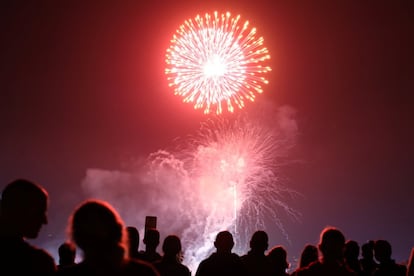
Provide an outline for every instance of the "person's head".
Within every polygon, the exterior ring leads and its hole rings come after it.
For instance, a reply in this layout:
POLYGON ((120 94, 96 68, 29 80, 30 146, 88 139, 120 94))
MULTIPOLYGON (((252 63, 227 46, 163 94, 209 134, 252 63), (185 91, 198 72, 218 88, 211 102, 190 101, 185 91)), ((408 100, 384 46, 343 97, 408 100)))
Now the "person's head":
POLYGON ((155 228, 150 228, 145 231, 145 232, 143 241, 146 247, 146 250, 155 250, 158 246, 160 242, 160 232, 155 228))
POLYGON ((384 262, 391 260, 392 250, 391 244, 388 241, 384 240, 376 240, 374 244, 374 255, 376 260, 381 263, 384 262))
POLYGON ((214 244, 217 250, 217 252, 230 253, 234 245, 234 242, 232 234, 228 231, 222 231, 217 234, 214 244))
POLYGON ((364 243, 361 247, 361 254, 363 258, 368 259, 373 259, 374 256, 373 255, 374 243, 376 243, 372 240, 367 241, 369 242, 364 243))
POLYGON ((358 242, 357 242, 353 240, 348 240, 347 242, 346 240, 344 254, 345 259, 350 260, 356 260, 359 258, 359 254, 360 248, 358 242))
POLYGON ((59 264, 62 265, 68 265, 73 264, 75 263, 76 253, 76 247, 73 243, 69 242, 65 242, 61 244, 58 249, 59 259, 59 264))
POLYGON ((265 251, 268 249, 268 236, 266 232, 261 230, 257 230, 252 236, 250 242, 250 248, 254 251, 264 252, 265 251))
POLYGON ((138 230, 135 226, 128 226, 127 228, 129 247, 129 251, 130 253, 138 251, 139 246, 139 242, 140 238, 138 230))
POLYGON ((320 241, 318 247, 322 255, 322 259, 325 261, 338 261, 342 262, 344 256, 345 238, 342 232, 338 229, 334 227, 327 227, 322 230, 320 237, 320 241))
POLYGON ((70 219, 70 232, 73 240, 84 253, 86 258, 93 256, 117 255, 121 260, 127 252, 127 235, 123 221, 115 209, 107 202, 99 200, 86 200, 76 208, 70 219))
POLYGON ((309 244, 307 244, 304 248, 301 254, 299 265, 300 268, 308 266, 311 263, 318 260, 319 256, 318 249, 315 245, 309 244))
POLYGON ((285 248, 284 247, 279 245, 280 246, 276 246, 270 249, 269 253, 267 255, 271 263, 274 267, 280 268, 281 271, 285 271, 289 268, 289 264, 287 261, 287 252, 285 248))
POLYGON ((48 193, 43 187, 31 181, 24 179, 17 179, 6 186, 2 192, 1 197, 0 211, 1 217, 9 231, 14 232, 9 234, 11 234, 31 239, 37 238, 42 225, 47 224, 48 193))
POLYGON ((181 246, 181 242, 179 237, 175 235, 170 235, 166 237, 163 242, 162 249, 164 253, 165 256, 178 256, 178 255, 181 251, 182 247, 181 246))

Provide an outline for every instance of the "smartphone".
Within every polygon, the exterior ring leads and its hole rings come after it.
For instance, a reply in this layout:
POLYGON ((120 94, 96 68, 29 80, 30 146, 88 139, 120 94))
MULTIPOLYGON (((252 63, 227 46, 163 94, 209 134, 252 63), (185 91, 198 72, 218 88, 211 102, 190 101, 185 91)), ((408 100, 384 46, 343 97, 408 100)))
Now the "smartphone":
POLYGON ((146 216, 145 221, 145 232, 148 229, 152 228, 155 229, 157 228, 157 217, 155 216, 146 216))

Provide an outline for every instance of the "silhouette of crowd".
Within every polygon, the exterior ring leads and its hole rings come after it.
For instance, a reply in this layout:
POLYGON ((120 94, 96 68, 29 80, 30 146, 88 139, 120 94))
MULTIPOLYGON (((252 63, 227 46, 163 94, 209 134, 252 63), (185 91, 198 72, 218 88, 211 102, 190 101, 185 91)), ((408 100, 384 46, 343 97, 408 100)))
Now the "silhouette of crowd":
POLYGON ((288 261, 288 253, 283 245, 275 245, 269 249, 269 238, 267 233, 260 229, 253 233, 250 240, 250 249, 243 256, 232 252, 235 244, 232 232, 225 230, 218 232, 214 241, 215 251, 199 263, 195 271, 191 271, 183 262, 183 246, 179 237, 173 233, 168 234, 162 242, 162 255, 157 250, 160 243, 160 231, 155 228, 146 228, 143 240, 145 250, 139 251, 140 236, 137 227, 125 224, 116 209, 106 201, 95 199, 88 199, 82 202, 73 210, 68 221, 68 239, 62 242, 58 249, 59 258, 57 264, 49 252, 32 244, 28 240, 37 238, 42 226, 48 223, 47 213, 49 202, 49 195, 45 188, 35 182, 24 179, 17 179, 5 186, 1 194, 0 209, 0 275, 100 275, 104 276, 108 275, 199 276, 219 276, 223 275, 260 276, 345 276, 349 275, 364 276, 414 276, 414 246, 410 253, 407 264, 397 263, 392 257, 392 246, 388 240, 370 240, 360 246, 357 241, 346 238, 342 230, 329 225, 321 231, 318 244, 305 244, 296 268, 291 267, 288 261), (77 263, 76 258, 80 252, 81 260, 77 263))

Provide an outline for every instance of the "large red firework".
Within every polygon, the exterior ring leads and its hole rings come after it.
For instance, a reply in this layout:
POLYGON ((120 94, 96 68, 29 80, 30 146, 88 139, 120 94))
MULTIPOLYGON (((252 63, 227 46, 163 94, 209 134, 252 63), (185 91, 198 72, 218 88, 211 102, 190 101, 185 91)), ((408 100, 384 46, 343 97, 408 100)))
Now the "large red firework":
POLYGON ((166 58, 167 67, 165 71, 170 85, 174 89, 174 93, 183 97, 183 101, 194 104, 194 109, 204 109, 205 114, 212 112, 219 114, 223 112, 223 106, 227 106, 228 111, 233 112, 235 107, 244 108, 246 100, 254 101, 256 95, 263 92, 262 86, 268 82, 264 75, 272 69, 266 63, 270 58, 269 50, 264 46, 264 39, 256 36, 256 28, 251 28, 248 21, 241 23, 240 16, 232 17, 230 13, 220 14, 214 11, 213 16, 208 13, 203 16, 198 15, 193 19, 186 20, 177 30, 172 39, 170 47, 167 49, 166 58))

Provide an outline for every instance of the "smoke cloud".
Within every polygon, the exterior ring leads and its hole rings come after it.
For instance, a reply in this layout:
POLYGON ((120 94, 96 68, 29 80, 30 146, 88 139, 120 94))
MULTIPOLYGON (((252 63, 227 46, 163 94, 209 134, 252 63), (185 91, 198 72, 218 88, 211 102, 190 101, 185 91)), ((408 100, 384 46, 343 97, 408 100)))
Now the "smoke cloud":
POLYGON ((298 129, 295 119, 295 110, 287 106, 277 109, 271 116, 261 113, 256 116, 242 117, 233 120, 223 119, 203 122, 197 133, 175 142, 173 150, 162 149, 143 158, 124 164, 122 169, 108 170, 96 168, 87 169, 86 175, 81 184, 83 189, 88 197, 106 200, 117 209, 127 225, 135 225, 143 236, 146 216, 157 216, 157 227, 163 237, 172 234, 178 235, 182 241, 184 251, 184 263, 194 271, 200 261, 212 252, 214 238, 218 231, 229 230, 235 235, 236 242, 243 243, 238 245, 239 250, 246 250, 247 241, 256 229, 265 229, 264 216, 270 216, 283 232, 283 224, 278 213, 282 211, 297 219, 299 213, 285 203, 284 198, 296 194, 282 184, 281 165, 287 159, 289 150, 294 146, 298 129), (272 120, 264 120, 264 115, 272 120))

